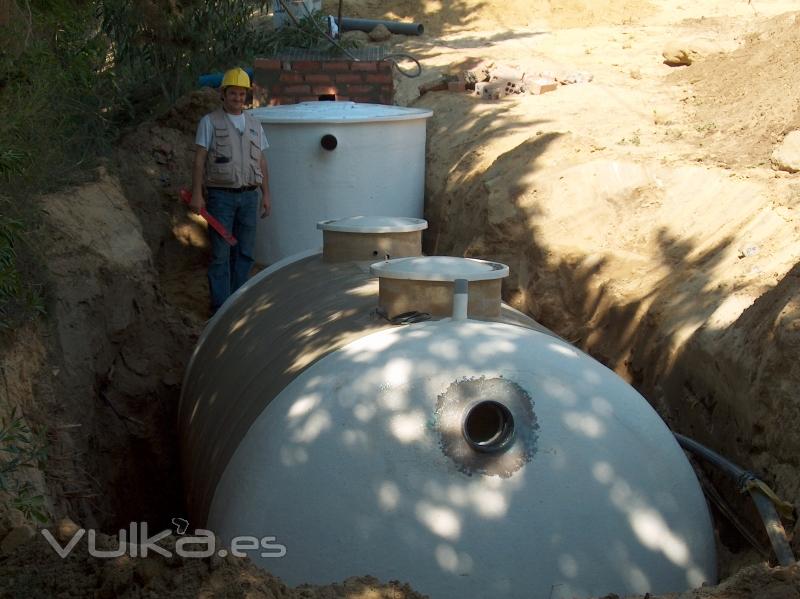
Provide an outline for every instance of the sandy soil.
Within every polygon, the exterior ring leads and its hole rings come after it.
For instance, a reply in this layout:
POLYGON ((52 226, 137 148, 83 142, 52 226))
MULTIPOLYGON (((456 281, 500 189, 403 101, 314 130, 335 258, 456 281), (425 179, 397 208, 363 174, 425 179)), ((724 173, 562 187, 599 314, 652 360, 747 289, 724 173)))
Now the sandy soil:
MULTIPOLYGON (((249 560, 232 556, 197 559, 182 558, 174 553, 177 537, 172 535, 158 544, 172 554, 171 558, 158 555, 133 558, 126 555, 117 558, 101 560, 87 556, 85 540, 64 560, 57 556, 40 535, 12 556, 0 564, 0 597, 23 597, 34 599, 61 597, 108 599, 116 598, 135 599, 146 597, 168 597, 172 599, 398 599, 425 599, 406 585, 395 581, 384 584, 369 576, 352 577, 340 583, 320 587, 303 585, 293 589, 252 564, 249 560)), ((97 546, 102 550, 113 550, 120 546, 116 537, 98 535, 97 546)), ((62 536, 64 543, 68 542, 70 536, 62 536)))
MULTIPOLYGON (((800 56, 797 2, 757 0, 730 2, 603 1, 536 2, 524 1, 351 0, 344 5, 349 16, 419 19, 428 31, 417 39, 393 35, 389 47, 418 55, 426 70, 419 80, 398 79, 397 102, 433 108, 435 115, 429 124, 426 252, 474 256, 507 262, 513 272, 504 288, 505 299, 598 358, 633 383, 673 426, 759 473, 789 502, 800 503, 800 408, 798 400, 800 333, 798 219, 800 176, 771 170, 769 154, 785 133, 800 126, 800 90, 793 76, 800 56), (419 84, 481 65, 511 67, 527 74, 589 72, 593 82, 563 86, 543 96, 520 95, 489 102, 464 93, 430 92, 419 98, 419 84), (660 57, 667 45, 683 48, 695 58, 692 66, 671 68, 660 57)), ((49 322, 22 332, 1 357, 0 417, 17 406, 34 429, 47 431, 52 458, 29 478, 46 496, 49 513, 108 531, 125 521, 147 519, 159 526, 182 511, 173 435, 174 410, 183 367, 207 315, 205 229, 176 202, 177 189, 188 184, 195 122, 216 100, 216 95, 196 91, 160 120, 143 124, 121 142, 113 176, 100 172, 98 182, 41 200, 53 245, 45 250, 53 287, 49 322)), ((413 597, 411 590, 360 579, 333 590, 292 590, 237 560, 172 564, 60 562, 37 536, 11 557, 0 557, 0 596, 62 596, 413 597)), ((718 520, 723 576, 735 574, 716 588, 685 592, 680 598, 800 597, 798 569, 771 569, 722 518, 718 520)), ((710 470, 709 478, 742 514, 747 527, 768 547, 752 508, 710 470)), ((0 539, 21 523, 20 514, 1 508, 0 539)), ((800 528, 787 523, 800 551, 800 528)))

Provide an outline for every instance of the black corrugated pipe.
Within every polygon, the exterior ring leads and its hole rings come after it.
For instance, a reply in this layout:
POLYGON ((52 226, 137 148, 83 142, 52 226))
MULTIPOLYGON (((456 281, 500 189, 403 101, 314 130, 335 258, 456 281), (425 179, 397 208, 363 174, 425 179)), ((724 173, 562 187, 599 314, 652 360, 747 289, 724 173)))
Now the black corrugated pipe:
POLYGON ((409 23, 393 21, 349 18, 341 18, 340 23, 337 19, 337 24, 341 31, 351 31, 356 30, 370 32, 378 25, 382 24, 392 33, 407 35, 422 35, 424 32, 424 26, 419 23, 409 23))
POLYGON ((718 467, 734 481, 741 493, 749 492, 764 523, 766 530, 779 564, 784 567, 795 563, 795 559, 787 538, 786 533, 772 499, 762 490, 767 486, 751 472, 744 470, 718 454, 699 443, 678 433, 673 434, 682 448, 718 467))

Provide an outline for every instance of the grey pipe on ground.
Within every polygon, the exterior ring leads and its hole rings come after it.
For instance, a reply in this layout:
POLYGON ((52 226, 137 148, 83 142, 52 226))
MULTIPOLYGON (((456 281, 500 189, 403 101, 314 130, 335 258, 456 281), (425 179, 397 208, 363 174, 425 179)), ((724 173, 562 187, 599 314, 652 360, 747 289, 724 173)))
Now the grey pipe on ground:
POLYGON ((793 565, 796 561, 790 546, 783 526, 773 501, 756 486, 746 485, 750 481, 755 481, 759 480, 754 474, 739 467, 720 455, 699 443, 678 433, 673 433, 680 446, 684 449, 716 466, 733 479, 742 492, 749 492, 763 521, 778 562, 782 566, 793 565))
POLYGON ((407 23, 394 21, 350 18, 342 18, 336 22, 341 31, 352 31, 356 30, 370 33, 377 25, 384 25, 392 33, 407 35, 422 35, 424 32, 424 26, 419 23, 407 23))

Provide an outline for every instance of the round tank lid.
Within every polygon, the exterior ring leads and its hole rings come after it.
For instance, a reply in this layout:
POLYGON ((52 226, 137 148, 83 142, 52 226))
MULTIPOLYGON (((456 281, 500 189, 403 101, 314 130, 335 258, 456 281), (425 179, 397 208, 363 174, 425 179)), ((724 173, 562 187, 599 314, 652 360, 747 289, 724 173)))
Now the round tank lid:
POLYGON ((337 232, 358 233, 400 233, 424 230, 429 226, 426 220, 406 217, 366 216, 356 216, 345 218, 317 222, 317 229, 337 232))
POLYGON ((399 279, 438 281, 454 281, 458 279, 465 279, 469 281, 475 281, 497 279, 509 276, 509 269, 505 264, 475 259, 440 256, 433 257, 415 257, 394 259, 373 264, 370 268, 371 274, 380 277, 399 279))
POLYGON ((319 101, 259 108, 249 111, 251 115, 262 123, 286 124, 291 123, 358 123, 382 121, 396 121, 432 118, 433 112, 429 110, 396 106, 364 103, 358 103, 347 101, 319 101))

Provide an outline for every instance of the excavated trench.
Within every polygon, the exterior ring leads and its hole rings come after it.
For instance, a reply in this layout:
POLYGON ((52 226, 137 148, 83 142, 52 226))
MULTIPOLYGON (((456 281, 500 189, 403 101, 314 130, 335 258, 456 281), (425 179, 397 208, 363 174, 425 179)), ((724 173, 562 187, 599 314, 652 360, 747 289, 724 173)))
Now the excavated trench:
MULTIPOLYGON (((141 200, 143 187, 132 171, 130 161, 122 171, 122 188, 128 190, 125 198, 112 177, 82 191, 84 208, 97 198, 97 218, 105 219, 103 204, 109 200, 123 211, 125 204, 141 209, 133 215, 150 234, 138 242, 143 256, 148 252, 153 256, 127 263, 119 261, 86 268, 86 258, 71 268, 66 234, 56 280, 59 302, 51 334, 60 337, 60 344, 42 358, 60 373, 48 384, 39 383, 38 396, 46 395, 61 414, 82 414, 80 428, 56 428, 50 435, 54 459, 45 471, 55 513, 68 514, 75 520, 113 535, 133 522, 148 521, 151 531, 172 528, 172 519, 186 517, 179 465, 175 424, 182 372, 206 318, 205 263, 206 255, 202 228, 172 208, 170 195, 157 190, 158 208, 141 200), (51 481, 64 479, 81 482, 83 493, 51 481), (61 458, 69 452, 83 457, 66 466, 61 458), (99 273, 75 287, 74 280, 93 271, 99 273), (74 362, 89 366, 92 359, 94 368, 79 369, 74 362), (89 386, 89 396, 76 390, 89 386), (74 373, 65 382, 63 373, 74 373), (95 286, 94 295, 84 292, 95 286)), ((742 562, 755 561, 760 554, 751 547, 754 540, 764 557, 769 556, 769 544, 752 503, 737 493, 733 484, 705 464, 695 464, 702 481, 726 499, 723 505, 742 518, 736 527, 715 503, 711 502, 719 540, 722 576, 732 575, 742 562), (743 526, 751 542, 740 533, 743 526)), ((668 422, 687 408, 687 403, 658 405, 668 422)), ((631 379, 642 389, 645 377, 628 372, 631 379)), ((572 311, 572 305, 550 306, 562 314, 572 311)), ((561 286, 575 286, 563 269, 561 286)), ((635 363, 635 373, 649 370, 647 364, 635 363)), ((542 323, 558 330, 559 322, 548 322, 546 315, 542 323)), ((713 421, 713 412, 708 409, 701 419, 713 421)), ((50 420, 50 415, 40 413, 32 419, 50 420)), ((130 246, 116 254, 131 254, 130 246)), ((661 358, 653 353, 654 368, 661 358)), ((51 207, 51 216, 63 214, 51 207)), ((510 300, 514 290, 506 290, 510 300)))
MULTIPOLYGON (((46 429, 50 455, 39 481, 50 500, 51 513, 112 535, 132 522, 148 521, 151 531, 172 528, 172 519, 185 517, 176 434, 176 412, 183 370, 208 315, 204 273, 207 256, 203 227, 178 206, 176 193, 189 171, 194 121, 217 101, 214 95, 199 92, 189 96, 161 121, 144 124, 120 144, 117 177, 101 172, 98 182, 43 200, 48 234, 54 238, 46 256, 53 293, 49 321, 20 335, 4 363, 6 399, 20 406, 32 428, 46 429)), ((571 267, 564 266, 549 272, 528 273, 538 292, 535 306, 525 305, 526 282, 511 281, 504 291, 507 301, 531 312, 545 325, 568 338, 580 329, 581 346, 634 383, 673 428, 691 435, 705 425, 736 430, 736 424, 724 421, 726 411, 718 409, 713 380, 696 370, 696 357, 703 347, 666 359, 657 343, 648 347, 646 336, 628 348, 620 367, 620 348, 598 342, 587 328, 607 329, 624 320, 610 298, 593 304, 599 308, 587 319, 583 306, 592 303, 582 265, 571 267), (685 392, 663 393, 663 385, 685 392)), ((712 504, 718 535, 722 576, 727 576, 760 557, 729 518, 712 504)), ((769 546, 754 508, 718 473, 701 464, 697 470, 705 484, 713 486, 730 504, 762 554, 769 546)), ((738 433, 725 445, 739 447, 730 457, 736 461, 760 451, 744 433, 738 433)), ((521 257, 542 265, 546 250, 529 242, 521 257)), ((428 238, 428 249, 456 248, 465 241, 428 238)), ((499 244, 482 257, 501 259, 510 249, 499 244)), ((29 554, 28 565, 45 560, 46 547, 29 554)), ((659 324, 649 316, 640 323, 643 332, 659 324)), ((769 455, 762 451, 756 465, 769 466, 769 455)), ((447 221, 438 221, 432 231, 447 230, 447 221)), ((772 297, 773 304, 781 306, 781 297, 772 297)), ((743 466, 750 467, 754 461, 745 458, 743 466)), ((512 245, 514 235, 503 242, 512 245)))

